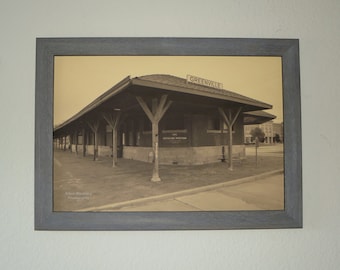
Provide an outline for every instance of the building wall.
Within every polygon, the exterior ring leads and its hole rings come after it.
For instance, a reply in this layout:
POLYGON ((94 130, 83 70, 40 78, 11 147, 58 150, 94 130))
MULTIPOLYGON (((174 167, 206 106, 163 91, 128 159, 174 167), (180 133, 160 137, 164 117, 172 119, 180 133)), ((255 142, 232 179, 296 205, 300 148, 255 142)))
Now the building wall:
MULTIPOLYGON (((223 123, 217 128, 215 129, 209 126, 209 121, 217 116, 214 115, 200 114, 187 114, 178 116, 183 119, 183 124, 176 128, 176 124, 172 124, 172 130, 166 127, 170 125, 166 122, 174 120, 169 115, 160 121, 159 126, 159 145, 166 147, 187 147, 210 146, 225 145, 229 143, 229 134, 225 126, 221 131, 223 123)), ((148 130, 145 130, 146 123, 151 122, 145 117, 139 118, 129 119, 124 127, 125 141, 125 145, 131 146, 135 146, 137 145, 145 147, 151 147, 152 141, 152 134, 150 124, 148 130)), ((242 117, 239 117, 234 126, 233 135, 233 144, 242 144, 244 135, 242 117)), ((220 121, 222 120, 218 117, 216 117, 220 121)))
POLYGON ((285 141, 284 140, 283 124, 284 123, 273 123, 273 129, 274 137, 275 137, 277 133, 279 136, 280 143, 281 142, 285 141))
MULTIPOLYGON (((206 114, 190 114, 175 116, 180 118, 184 121, 178 126, 174 123, 168 123, 173 120, 174 116, 169 114, 159 122, 159 132, 160 164, 199 164, 217 162, 221 160, 222 156, 222 147, 229 145, 229 132, 219 116, 206 114), (212 119, 217 121, 216 127, 211 126, 212 119), (168 128, 182 128, 171 130, 168 128)), ((124 137, 123 158, 132 159, 149 162, 152 161, 151 155, 152 131, 145 128, 150 121, 145 116, 139 117, 128 118, 119 129, 118 144, 123 144, 121 136, 124 137)), ((109 126, 101 124, 98 130, 98 155, 109 157, 112 155, 112 132, 109 126)), ((233 153, 244 155, 243 138, 243 120, 240 116, 234 125, 233 134, 233 153)), ((87 135, 86 155, 94 155, 94 133, 88 129, 87 135)), ((75 152, 75 145, 72 145, 72 151, 75 152)), ((78 146, 78 149, 83 147, 78 146)))

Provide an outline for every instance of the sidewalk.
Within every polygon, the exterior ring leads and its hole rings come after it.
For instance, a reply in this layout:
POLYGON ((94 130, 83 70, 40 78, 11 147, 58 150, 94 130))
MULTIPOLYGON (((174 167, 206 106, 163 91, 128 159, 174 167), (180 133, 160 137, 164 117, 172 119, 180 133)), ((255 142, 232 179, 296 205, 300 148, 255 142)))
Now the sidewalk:
POLYGON ((284 209, 284 179, 282 171, 280 170, 259 175, 208 186, 192 189, 141 199, 124 202, 105 205, 98 207, 83 209, 80 211, 230 211, 253 210, 280 210, 284 209))
MULTIPOLYGON (((249 157, 241 164, 235 164, 233 171, 229 171, 227 163, 222 162, 211 164, 191 166, 169 165, 160 165, 160 172, 161 182, 155 183, 150 181, 151 177, 153 164, 130 160, 120 159, 117 167, 113 168, 111 158, 102 158, 98 161, 94 161, 91 156, 84 157, 78 156, 73 153, 61 151, 55 151, 54 158, 54 211, 80 211, 86 209, 90 211, 106 211, 120 209, 116 207, 113 209, 112 205, 122 203, 121 208, 127 206, 126 202, 133 202, 136 200, 145 200, 178 192, 183 192, 229 182, 235 180, 253 176, 272 171, 282 170, 283 166, 283 158, 279 157, 263 156, 259 155, 257 168, 254 157, 249 157)), ((175 211, 172 207, 168 209, 175 211)), ((161 198, 164 203, 164 197, 161 198)))

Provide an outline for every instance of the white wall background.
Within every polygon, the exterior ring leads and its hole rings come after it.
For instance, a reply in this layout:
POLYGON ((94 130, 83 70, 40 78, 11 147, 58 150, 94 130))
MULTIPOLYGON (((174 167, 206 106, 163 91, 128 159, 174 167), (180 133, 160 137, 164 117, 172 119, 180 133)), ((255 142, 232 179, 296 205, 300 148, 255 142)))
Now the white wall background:
POLYGON ((161 1, 157 0, 115 0, 97 1, 81 0, 36 1, 0 0, 0 7, 0 157, 0 269, 206 269, 339 269, 340 237, 340 166, 339 145, 340 127, 339 120, 340 90, 340 2, 336 0, 284 0, 280 1, 260 0, 212 0, 208 1, 186 0, 161 1), (142 36, 163 37, 239 37, 300 38, 302 102, 304 229, 279 230, 132 232, 36 232, 33 227, 34 219, 34 99, 35 77, 35 37, 80 37, 142 36))

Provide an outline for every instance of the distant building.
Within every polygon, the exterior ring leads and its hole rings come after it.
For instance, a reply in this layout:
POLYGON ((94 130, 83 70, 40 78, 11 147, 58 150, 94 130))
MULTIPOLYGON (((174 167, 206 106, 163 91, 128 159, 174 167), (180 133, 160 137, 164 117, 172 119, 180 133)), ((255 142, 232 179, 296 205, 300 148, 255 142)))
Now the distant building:
POLYGON ((251 136, 251 131, 255 128, 257 127, 261 129, 264 133, 265 135, 264 139, 264 143, 270 144, 273 143, 284 142, 283 123, 274 123, 273 121, 269 121, 261 124, 256 124, 244 126, 244 131, 245 137, 244 142, 245 140, 245 144, 250 144, 254 142, 255 140, 256 139, 251 136))

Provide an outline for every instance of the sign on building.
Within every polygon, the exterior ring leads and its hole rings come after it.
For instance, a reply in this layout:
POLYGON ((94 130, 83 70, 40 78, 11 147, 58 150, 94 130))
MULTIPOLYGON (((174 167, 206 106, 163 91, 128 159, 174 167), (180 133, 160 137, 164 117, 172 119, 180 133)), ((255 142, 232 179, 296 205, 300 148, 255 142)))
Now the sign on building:
POLYGON ((187 83, 193 83, 206 86, 215 88, 219 89, 223 89, 223 84, 221 83, 206 79, 198 77, 191 75, 187 75, 187 83))

